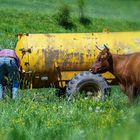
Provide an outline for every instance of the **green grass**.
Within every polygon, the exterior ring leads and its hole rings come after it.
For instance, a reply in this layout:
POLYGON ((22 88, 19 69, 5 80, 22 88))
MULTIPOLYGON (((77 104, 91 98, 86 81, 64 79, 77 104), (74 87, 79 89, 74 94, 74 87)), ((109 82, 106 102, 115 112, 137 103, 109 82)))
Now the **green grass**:
MULTIPOLYGON (((121 93, 119 89, 114 87, 111 96, 106 102, 96 102, 91 99, 80 98, 71 103, 64 100, 66 99, 59 99, 54 95, 55 91, 52 89, 35 89, 32 91, 20 90, 19 98, 15 101, 11 100, 7 96, 6 100, 0 101, 0 139, 4 140, 6 139, 10 140, 21 139, 42 139, 79 140, 77 139, 86 140, 104 140, 140 140, 140 115, 139 102, 130 106, 127 103, 127 97, 121 93)), ((121 31, 140 31, 140 9, 139 11, 140 4, 140 0, 86 0, 85 10, 84 10, 86 17, 91 20, 91 25, 85 26, 79 22, 79 11, 76 0, 23 0, 25 1, 17 0, 0 0, 0 48, 15 48, 17 40, 17 34, 22 32, 37 33, 41 33, 86 32, 102 32, 103 28, 108 28, 110 32, 121 31), (71 29, 66 30, 66 29, 58 24, 57 17, 58 10, 62 3, 67 3, 71 8, 71 21, 75 26, 71 29)))
POLYGON ((79 98, 73 102, 68 102, 64 99, 60 99, 56 97, 54 93, 54 89, 41 89, 39 90, 35 89, 31 91, 20 91, 19 97, 15 102, 8 98, 0 102, 0 113, 1 111, 0 120, 0 136, 2 140, 9 139, 28 139, 32 140, 37 139, 49 139, 66 140, 64 139, 73 140, 79 140, 77 139, 86 140, 84 139, 91 140, 93 139, 100 140, 104 139, 109 140, 117 140, 121 139, 128 140, 140 140, 140 133, 139 135, 140 128, 139 123, 140 125, 140 110, 139 108, 140 102, 131 106, 128 105, 126 96, 121 93, 119 89, 115 87, 112 92, 111 97, 108 98, 106 102, 96 102, 91 99, 83 98, 79 98))
POLYGON ((125 1, 119 0, 99 0, 101 1, 93 0, 86 0, 84 11, 85 15, 91 20, 91 25, 85 26, 79 22, 79 10, 78 5, 76 0, 51 0, 26 0, 22 1, 18 0, 0 0, 0 48, 14 48, 17 41, 17 34, 22 32, 25 33, 27 32, 32 33, 50 33, 73 32, 102 32, 104 28, 108 28, 110 32, 111 31, 136 31, 140 30, 140 22, 139 13, 140 1, 136 0, 123 0, 125 1), (57 14, 59 10, 63 3, 67 3, 70 7, 71 11, 71 20, 75 26, 71 29, 67 30, 62 26, 58 25, 57 18, 57 14))

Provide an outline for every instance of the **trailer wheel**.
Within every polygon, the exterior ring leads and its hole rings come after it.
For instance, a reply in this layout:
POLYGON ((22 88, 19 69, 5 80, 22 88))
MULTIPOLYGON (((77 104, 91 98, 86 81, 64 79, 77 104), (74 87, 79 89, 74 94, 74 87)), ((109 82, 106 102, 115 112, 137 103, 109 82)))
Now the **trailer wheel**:
POLYGON ((69 81, 66 89, 66 95, 68 100, 72 100, 74 97, 75 96, 82 93, 85 95, 83 96, 89 96, 95 98, 93 99, 101 100, 105 101, 106 98, 109 94, 110 89, 107 83, 103 77, 99 74, 93 74, 89 71, 85 71, 77 75, 69 81))

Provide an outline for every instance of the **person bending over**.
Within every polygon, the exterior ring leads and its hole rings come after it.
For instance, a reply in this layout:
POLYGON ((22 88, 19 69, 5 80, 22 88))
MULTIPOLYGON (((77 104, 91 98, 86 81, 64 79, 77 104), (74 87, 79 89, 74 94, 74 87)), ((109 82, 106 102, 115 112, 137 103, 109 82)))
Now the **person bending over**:
POLYGON ((5 85, 3 85, 4 78, 7 76, 11 83, 12 99, 15 99, 16 98, 18 94, 19 82, 19 75, 20 67, 20 63, 19 59, 14 50, 8 49, 1 49, 0 52, 0 100, 3 99, 3 92, 4 92, 3 90, 5 85))

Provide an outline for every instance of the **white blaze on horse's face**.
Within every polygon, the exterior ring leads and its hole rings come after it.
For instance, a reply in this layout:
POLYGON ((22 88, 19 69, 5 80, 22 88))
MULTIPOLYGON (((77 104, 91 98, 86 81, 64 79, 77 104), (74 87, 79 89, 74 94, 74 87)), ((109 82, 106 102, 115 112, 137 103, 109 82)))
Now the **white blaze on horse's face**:
POLYGON ((94 63, 92 69, 93 73, 102 73, 108 71, 108 70, 110 66, 108 60, 110 56, 110 54, 109 49, 105 47, 100 53, 94 63))

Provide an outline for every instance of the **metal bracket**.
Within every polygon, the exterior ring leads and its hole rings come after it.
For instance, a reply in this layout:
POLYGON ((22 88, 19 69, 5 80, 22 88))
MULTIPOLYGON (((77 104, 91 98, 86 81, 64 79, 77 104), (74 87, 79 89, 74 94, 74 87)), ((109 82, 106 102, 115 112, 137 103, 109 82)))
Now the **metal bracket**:
POLYGON ((60 67, 58 65, 56 61, 54 64, 57 72, 58 80, 59 82, 60 80, 60 84, 63 89, 64 86, 62 80, 62 76, 60 67))

